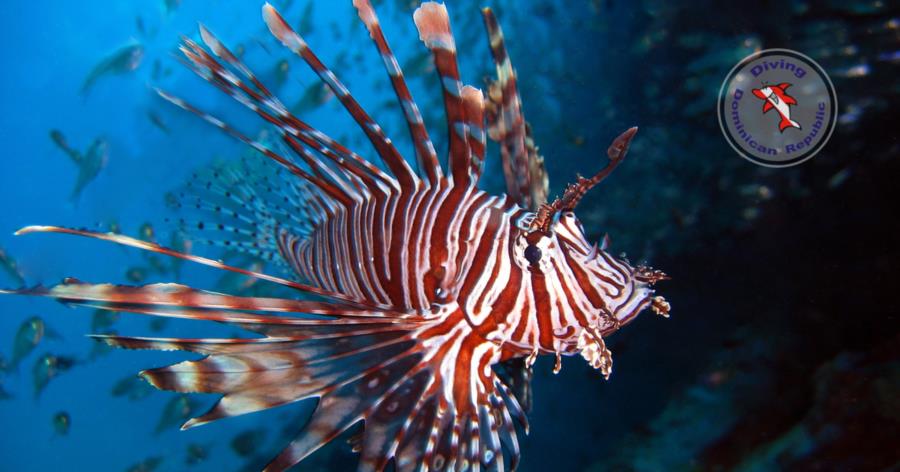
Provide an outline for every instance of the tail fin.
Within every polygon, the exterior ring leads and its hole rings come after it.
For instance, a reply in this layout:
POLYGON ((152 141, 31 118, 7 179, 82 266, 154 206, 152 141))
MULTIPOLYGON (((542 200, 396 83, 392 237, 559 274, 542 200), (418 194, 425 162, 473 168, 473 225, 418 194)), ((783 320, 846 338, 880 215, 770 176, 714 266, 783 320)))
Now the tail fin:
POLYGON ((797 130, 802 129, 800 124, 794 120, 783 117, 779 124, 779 131, 784 132, 784 130, 790 127, 799 129, 797 130))

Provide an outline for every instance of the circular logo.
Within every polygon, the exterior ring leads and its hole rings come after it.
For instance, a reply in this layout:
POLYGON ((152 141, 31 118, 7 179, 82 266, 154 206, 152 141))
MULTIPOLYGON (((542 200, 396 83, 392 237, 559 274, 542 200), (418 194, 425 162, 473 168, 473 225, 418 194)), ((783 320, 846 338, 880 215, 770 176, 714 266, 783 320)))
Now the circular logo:
POLYGON ((743 59, 729 72, 720 89, 717 108, 719 124, 729 144, 743 157, 755 163, 769 167, 787 167, 801 163, 811 158, 824 147, 835 127, 837 104, 835 91, 832 83, 822 67, 808 57, 795 51, 784 49, 768 49, 753 54, 743 59))

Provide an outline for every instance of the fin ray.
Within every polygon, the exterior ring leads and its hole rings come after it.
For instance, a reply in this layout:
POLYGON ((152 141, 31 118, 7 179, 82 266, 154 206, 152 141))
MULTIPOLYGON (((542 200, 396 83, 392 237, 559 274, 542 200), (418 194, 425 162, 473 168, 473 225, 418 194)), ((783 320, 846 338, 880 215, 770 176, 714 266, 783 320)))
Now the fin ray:
POLYGON ((289 49, 302 58, 331 90, 361 128, 403 188, 413 188, 417 179, 409 165, 393 145, 382 129, 365 111, 330 69, 326 67, 309 47, 303 38, 296 33, 273 7, 268 3, 263 6, 263 17, 272 34, 289 49))
POLYGON ((468 143, 468 125, 466 119, 466 109, 462 95, 462 88, 457 61, 455 42, 450 27, 449 18, 445 5, 434 2, 424 2, 414 11, 414 19, 421 40, 432 53, 437 73, 441 81, 448 132, 449 148, 448 169, 456 185, 463 185, 474 180, 470 172, 471 153, 468 143))
POLYGON ((353 4, 366 27, 382 58, 396 95, 402 109, 415 149, 419 168, 424 172, 425 176, 432 185, 436 185, 439 179, 444 176, 432 142, 429 137, 420 112, 404 79, 402 71, 384 35, 374 9, 369 0, 353 0, 353 4))
MULTIPOLYGON (((87 237, 116 243, 122 245, 159 253, 208 266, 233 272, 271 282, 287 287, 325 297, 358 304, 365 304, 363 300, 354 299, 343 294, 326 290, 310 285, 300 283, 278 277, 230 266, 221 262, 206 258, 176 251, 157 244, 148 242, 127 236, 113 233, 103 233, 53 226, 28 226, 17 231, 16 235, 45 232, 69 234, 87 237)), ((390 309, 386 306, 378 306, 369 308, 382 309, 390 309)))
POLYGON ((501 155, 508 194, 515 201, 525 208, 536 210, 546 203, 549 190, 549 184, 543 158, 538 152, 532 138, 530 127, 525 120, 519 95, 517 89, 517 79, 504 43, 503 34, 499 24, 491 9, 485 7, 482 12, 497 73, 497 79, 490 84, 486 112, 489 129, 489 137, 500 144, 501 155))

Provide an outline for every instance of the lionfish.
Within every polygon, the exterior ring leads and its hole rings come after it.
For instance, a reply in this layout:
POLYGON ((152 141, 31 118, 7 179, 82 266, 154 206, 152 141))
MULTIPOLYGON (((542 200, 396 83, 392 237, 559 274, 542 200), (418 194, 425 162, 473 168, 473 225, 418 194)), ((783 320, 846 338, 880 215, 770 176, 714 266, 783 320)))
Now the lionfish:
POLYGON ((197 339, 95 336, 110 345, 131 349, 184 350, 203 357, 140 373, 158 389, 222 394, 211 410, 184 423, 183 429, 315 397, 319 402, 303 431, 264 470, 283 471, 359 423, 363 426, 352 442, 360 456, 358 470, 382 470, 392 463, 397 470, 503 470, 519 464, 518 428, 528 432, 531 368, 538 354, 556 355, 556 372, 562 355, 580 355, 608 378, 613 363, 604 339, 647 308, 667 317, 670 305, 651 288, 667 275, 607 253, 607 244, 590 244, 573 210, 584 195, 621 163, 638 128, 622 132, 608 149, 609 163, 591 178, 580 178, 549 204, 545 167, 523 116, 517 83, 498 22, 490 9, 482 10, 497 75, 485 93, 461 82, 447 10, 442 3, 424 2, 413 14, 420 38, 432 54, 441 85, 446 116, 449 154, 443 167, 369 0, 352 0, 383 62, 408 126, 415 152, 415 170, 335 75, 269 3, 263 7, 263 19, 274 36, 309 65, 361 128, 384 164, 384 170, 292 114, 220 40, 200 25, 201 44, 185 37, 180 49, 190 69, 276 127, 282 151, 249 137, 215 117, 163 91, 159 95, 246 143, 284 171, 284 182, 263 199, 250 176, 235 175, 230 185, 205 187, 218 201, 203 208, 232 216, 233 224, 209 225, 232 236, 223 246, 263 255, 288 267, 294 276, 286 278, 249 270, 119 234, 46 226, 23 227, 17 234, 41 232, 66 233, 109 241, 264 280, 304 294, 295 298, 235 296, 170 283, 129 286, 85 283, 71 278, 56 286, 3 291, 12 293, 51 297, 63 303, 173 318, 217 321, 263 335, 257 338, 197 339), (477 188, 483 172, 487 137, 500 145, 507 194, 493 195, 477 188))

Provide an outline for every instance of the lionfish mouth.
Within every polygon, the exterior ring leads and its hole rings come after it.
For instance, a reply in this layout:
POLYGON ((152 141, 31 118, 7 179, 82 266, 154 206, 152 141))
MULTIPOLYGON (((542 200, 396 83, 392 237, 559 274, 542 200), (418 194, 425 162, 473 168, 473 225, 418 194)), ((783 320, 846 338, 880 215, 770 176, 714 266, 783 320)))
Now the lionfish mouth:
POLYGON ((631 293, 625 301, 613 309, 612 313, 615 323, 614 330, 619 328, 632 321, 643 311, 649 307, 655 314, 665 317, 669 317, 670 306, 664 297, 656 295, 653 287, 657 282, 671 279, 664 272, 644 266, 637 266, 632 274, 633 282, 631 293))
POLYGON ((671 278, 661 270, 651 268, 644 266, 638 266, 634 273, 634 279, 652 285, 659 281, 670 280, 671 278))
MULTIPOLYGON (((670 280, 670 277, 661 270, 654 269, 642 266, 635 271, 635 280, 639 281, 651 286, 660 281, 670 280)), ((661 296, 654 296, 649 299, 651 310, 658 315, 669 318, 670 304, 661 296)))
MULTIPOLYGON (((632 274, 631 292, 623 303, 611 311, 612 324, 605 327, 593 327, 582 330, 577 339, 576 349, 581 355, 594 369, 599 370, 607 380, 612 372, 612 354, 605 344, 604 337, 610 334, 636 318, 638 314, 648 308, 657 315, 669 318, 670 304, 661 296, 655 295, 655 290, 651 287, 657 282, 671 278, 663 272, 644 266, 637 266, 632 274)), ((557 365, 553 372, 557 372, 559 367, 559 359, 557 365)))

